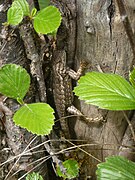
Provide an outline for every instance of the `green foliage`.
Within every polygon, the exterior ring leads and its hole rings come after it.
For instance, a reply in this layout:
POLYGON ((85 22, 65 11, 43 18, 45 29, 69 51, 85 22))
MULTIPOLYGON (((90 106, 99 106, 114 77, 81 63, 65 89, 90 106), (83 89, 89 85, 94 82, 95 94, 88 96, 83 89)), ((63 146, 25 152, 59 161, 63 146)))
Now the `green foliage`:
MULTIPOLYGON (((27 92, 29 88, 30 84, 30 77, 26 70, 21 67, 14 64, 8 64, 0 68, 0 93, 1 93, 8 97, 16 99, 23 106, 14 114, 13 119, 16 124, 28 130, 35 134, 40 135, 48 135, 52 129, 52 127, 54 124, 54 111, 47 103, 42 103, 24 104, 23 99, 27 92)), ((135 68, 130 74, 130 81, 132 86, 123 78, 121 76, 113 74, 108 74, 96 72, 91 72, 80 78, 79 82, 79 86, 74 89, 75 94, 78 95, 81 100, 85 100, 86 103, 98 106, 105 109, 112 110, 131 110, 135 109, 135 68)), ((48 34, 56 34, 57 30, 60 25, 61 21, 61 15, 58 9, 53 6, 48 6, 51 0, 39 0, 39 4, 41 11, 37 12, 36 8, 33 8, 30 14, 30 10, 29 5, 26 0, 14 0, 12 4, 7 13, 7 21, 4 25, 18 25, 22 21, 24 16, 29 16, 34 22, 34 28, 37 33, 48 34)), ((107 157, 106 162, 98 164, 98 170, 96 171, 98 180, 107 180, 109 179, 114 180, 119 179, 126 180, 130 180, 135 179, 135 163, 131 162, 124 158, 119 156, 115 156, 111 157, 107 157)), ((79 167, 77 161, 69 159, 63 162, 63 166, 67 169, 65 174, 61 173, 60 167, 57 167, 57 172, 59 176, 65 178, 72 179, 78 176, 79 171, 79 167)), ((44 180, 38 173, 34 173, 29 174, 26 178, 26 180, 44 180)))
MULTIPOLYGON (((122 77, 118 75, 112 74, 108 74, 96 72, 91 72, 80 78, 78 87, 76 87, 74 91, 76 95, 78 95, 81 100, 85 100, 87 102, 85 103, 96 105, 100 107, 100 108, 104 108, 110 110, 131 110, 135 109, 135 69, 131 72, 130 77, 130 81, 132 85, 132 86, 122 77)), ((98 170, 96 171, 97 177, 98 180, 120 180, 118 179, 127 180, 135 180, 135 163, 132 162, 122 157, 118 156, 114 156, 106 158, 106 162, 98 164, 98 170)))
POLYGON ((135 109, 135 89, 122 77, 118 75, 112 74, 108 74, 96 72, 92 72, 88 73, 84 76, 80 78, 79 82, 79 86, 75 87, 74 91, 77 96, 82 100, 85 100, 86 103, 98 106, 101 108, 107 109, 110 110, 131 110, 135 109))
POLYGON ((24 16, 29 16, 31 20, 33 17, 34 21, 34 28, 37 33, 47 34, 50 33, 57 32, 58 27, 60 26, 61 20, 61 15, 59 11, 56 7, 52 6, 51 6, 46 7, 50 2, 49 0, 45 1, 40 1, 39 3, 41 7, 42 10, 38 12, 38 14, 36 8, 33 8, 30 14, 30 10, 29 5, 26 0, 14 0, 11 7, 9 9, 7 13, 7 22, 2 24, 7 25, 17 25, 22 21, 24 16), (45 7, 46 8, 43 9, 43 7, 45 7), (37 16, 36 14, 37 13, 37 16))
POLYGON ((0 93, 1 93, 8 97, 16 99, 19 103, 24 105, 15 113, 13 119, 16 124, 36 134, 41 135, 45 135, 49 134, 51 130, 54 123, 54 117, 53 113, 54 113, 53 109, 47 104, 45 103, 25 104, 24 104, 23 99, 27 92, 29 88, 30 84, 30 77, 26 70, 20 66, 13 64, 7 64, 0 68, 0 93))
POLYGON ((132 162, 128 160, 123 157, 119 156, 111 156, 113 157, 108 157, 106 158, 106 162, 98 164, 98 170, 96 171, 97 177, 98 180, 135 180, 135 163, 132 162))
POLYGON ((36 7, 35 9, 34 7, 31 12, 31 15, 29 16, 34 17, 36 15, 37 11, 36 7))
POLYGON ((78 176, 79 170, 78 162, 75 160, 70 159, 65 161, 64 160, 63 165, 66 169, 67 173, 65 174, 62 173, 59 166, 58 168, 57 166, 57 173, 59 176, 64 178, 65 180, 66 178, 70 179, 74 178, 78 176))
POLYGON ((11 98, 18 99, 23 99, 27 92, 29 88, 30 84, 30 77, 26 70, 20 66, 19 65, 11 64, 7 64, 0 68, 0 93, 5 94, 3 95, 7 96, 11 98))
POLYGON ((26 178, 26 180, 43 180, 42 176, 40 175, 38 174, 40 173, 36 173, 35 172, 28 174, 26 178))
POLYGON ((26 0, 14 0, 14 2, 13 2, 11 7, 9 9, 7 13, 7 23, 4 24, 14 25, 18 25, 23 19, 23 16, 29 16, 30 12, 29 7, 29 5, 26 0))
POLYGON ((22 127, 28 129, 26 130, 30 131, 35 134, 40 135, 48 135, 52 129, 52 127, 54 123, 54 114, 53 116, 54 111, 48 104, 44 103, 35 103, 31 104, 26 104, 19 109, 15 114, 13 117, 14 123, 22 127))
POLYGON ((38 34, 39 33, 46 34, 51 33, 57 29, 58 29, 59 25, 60 27, 61 19, 61 15, 59 11, 56 7, 52 6, 48 6, 47 8, 41 10, 34 18, 34 28, 38 34))
POLYGON ((51 0, 38 0, 39 5, 40 9, 44 9, 45 8, 49 5, 50 1, 51 0))
POLYGON ((13 7, 11 6, 8 11, 7 14, 7 24, 12 25, 17 25, 22 21, 23 17, 23 13, 22 9, 15 6, 13 7))
POLYGON ((13 4, 12 2, 12 7, 17 7, 17 8, 22 10, 23 12, 24 17, 25 16, 29 16, 30 15, 30 11, 28 2, 25 0, 14 0, 13 4))
POLYGON ((131 73, 130 72, 129 79, 131 83, 135 90, 135 67, 131 73))

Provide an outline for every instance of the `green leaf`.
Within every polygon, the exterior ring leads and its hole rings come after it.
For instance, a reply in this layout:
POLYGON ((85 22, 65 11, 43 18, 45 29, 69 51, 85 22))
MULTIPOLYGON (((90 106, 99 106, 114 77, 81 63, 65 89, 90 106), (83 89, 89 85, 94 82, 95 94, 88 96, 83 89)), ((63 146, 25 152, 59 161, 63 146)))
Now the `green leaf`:
POLYGON ((30 15, 30 11, 28 2, 25 0, 14 0, 13 4, 12 2, 12 7, 16 7, 20 9, 22 9, 23 13, 23 15, 28 16, 30 15))
POLYGON ((131 83, 135 90, 135 67, 131 73, 130 72, 129 79, 131 83))
POLYGON ((1 93, 6 96, 11 98, 18 99, 23 99, 27 92, 29 88, 30 84, 30 77, 26 70, 20 66, 19 65, 11 64, 7 64, 0 68, 0 93, 1 93))
POLYGON ((56 30, 60 25, 61 21, 61 15, 59 11, 56 7, 52 6, 48 6, 47 8, 43 9, 40 11, 39 12, 34 18, 34 29, 35 29, 37 33, 47 34, 52 32, 56 30))
POLYGON ((75 94, 82 100, 85 100, 86 103, 98 106, 101 108, 111 110, 131 110, 135 109, 135 89, 122 77, 118 75, 112 74, 108 74, 96 72, 90 72, 80 78, 79 82, 79 86, 77 86, 74 90, 75 94))
POLYGON ((26 178, 26 180, 43 180, 42 176, 40 175, 38 174, 40 173, 36 173, 35 172, 28 174, 26 178))
POLYGON ((106 158, 106 162, 98 164, 98 170, 96 171, 97 177, 98 180, 135 180, 135 163, 134 163, 131 161, 130 161, 123 157, 119 156, 111 156, 113 157, 108 157, 106 158))
POLYGON ((64 179, 68 178, 66 179, 71 179, 77 177, 79 172, 79 169, 78 162, 75 160, 70 159, 65 161, 64 160, 63 165, 66 169, 67 173, 65 174, 62 173, 59 166, 57 168, 57 174, 60 176, 58 177, 63 177, 64 179))
POLYGON ((49 5, 50 1, 51 0, 38 0, 39 5, 40 9, 44 9, 45 8, 49 5))
POLYGON ((12 6, 8 9, 7 16, 7 23, 10 25, 17 25, 22 21, 23 17, 23 13, 22 9, 15 6, 13 8, 12 6))
POLYGON ((36 15, 37 11, 36 7, 35 9, 34 7, 31 12, 31 17, 34 17, 36 15))
POLYGON ((52 129, 52 127, 54 123, 54 114, 53 116, 54 111, 48 104, 44 103, 32 103, 34 104, 29 104, 21 107, 14 115, 13 119, 16 125, 18 125, 22 127, 22 128, 26 128, 29 132, 30 131, 35 134, 40 135, 48 135, 52 129))
POLYGON ((50 35, 54 37, 55 40, 56 38, 58 28, 57 30, 56 28, 56 30, 50 33, 47 34, 50 35))

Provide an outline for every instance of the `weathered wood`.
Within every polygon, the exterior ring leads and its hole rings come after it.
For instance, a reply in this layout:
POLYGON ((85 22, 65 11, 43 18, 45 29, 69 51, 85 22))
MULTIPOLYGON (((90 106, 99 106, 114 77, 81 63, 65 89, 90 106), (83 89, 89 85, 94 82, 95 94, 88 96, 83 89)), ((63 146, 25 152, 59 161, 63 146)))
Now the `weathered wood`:
MULTIPOLYGON (((70 67, 74 66, 77 71, 81 60, 85 60, 91 64, 90 68, 86 71, 100 71, 119 74, 128 79, 129 70, 134 63, 134 59, 133 50, 123 24, 124 16, 121 16, 116 0, 91 0, 87 1, 81 0, 52 0, 53 4, 60 8, 63 19, 62 24, 58 31, 58 42, 57 47, 60 49, 64 49, 67 53, 67 63, 70 67)), ((70 127, 72 132, 71 137, 75 138, 76 135, 77 140, 84 140, 89 146, 82 148, 90 154, 85 153, 80 150, 74 153, 75 158, 77 159, 80 165, 80 174, 79 179, 95 178, 95 172, 97 163, 103 161, 106 156, 116 154, 124 155, 129 157, 131 151, 126 148, 126 153, 123 153, 125 149, 120 145, 129 142, 127 145, 133 145, 132 137, 126 121, 123 112, 118 112, 102 110, 94 106, 88 105, 81 101, 76 100, 75 102, 76 106, 80 107, 81 111, 87 116, 94 119, 96 118, 101 119, 103 116, 104 122, 93 122, 88 125, 82 120, 73 118, 69 120, 70 127)), ((4 47, 0 54, 0 65, 5 64, 10 62, 20 64, 29 69, 30 63, 25 54, 23 43, 20 37, 18 30, 13 31, 9 28, 8 32, 12 33, 8 41, 1 36, 0 37, 0 50, 4 44, 4 47)), ((131 26, 134 34, 135 18, 134 8, 135 0, 123 0, 125 8, 131 26)), ((30 98, 28 101, 33 102, 37 99, 40 99, 36 93, 37 89, 36 85, 33 80, 34 85, 34 89, 32 89, 32 94, 29 94, 30 98)), ((2 28, 1 23, 5 21, 6 17, 6 13, 0 9, 0 29, 2 28)), ((127 112, 129 119, 133 121, 134 117, 132 112, 127 112)), ((4 142, 1 132, 0 143, 4 142)), ((10 136, 10 131, 6 133, 10 136)), ((131 155, 129 159, 134 159, 131 155)), ((4 157, 3 160, 4 161, 8 157, 4 157)), ((2 148, 8 146, 2 145, 2 148)), ((3 1, 8 3, 8 0, 3 1)), ((44 168, 47 168, 46 163, 44 168)), ((26 139, 30 137, 29 134, 26 139)), ((11 145, 11 149, 13 149, 12 144, 11 145)), ((14 149, 14 150, 16 154, 16 149, 14 149)))
MULTIPOLYGON (((112 0, 106 0, 102 1, 98 0, 92 0, 88 1, 78 0, 77 3, 77 34, 76 53, 77 65, 81 59, 85 59, 93 65, 88 71, 101 71, 111 73, 115 73, 119 74, 128 79, 129 69, 130 71, 130 66, 133 62, 133 55, 131 46, 123 25, 122 17, 121 16, 116 1, 112 0)), ((119 153, 119 146, 121 143, 121 141, 127 127, 127 123, 122 112, 117 112, 102 110, 90 105, 86 105, 84 102, 80 102, 81 111, 86 115, 94 118, 98 116, 102 116, 106 122, 102 124, 93 124, 89 127, 84 123, 78 120, 75 125, 75 131, 78 139, 85 139, 89 144, 93 143, 98 144, 99 150, 97 150, 97 146, 92 148, 87 148, 87 151, 96 157, 103 161, 106 156, 115 154, 115 155, 119 153)), ((90 176, 94 177, 97 162, 92 158, 87 158, 87 165, 85 164, 82 168, 85 173, 85 177, 90 176)), ((135 26, 134 19, 134 10, 131 5, 132 4, 128 0, 124 3, 133 31, 135 26)))

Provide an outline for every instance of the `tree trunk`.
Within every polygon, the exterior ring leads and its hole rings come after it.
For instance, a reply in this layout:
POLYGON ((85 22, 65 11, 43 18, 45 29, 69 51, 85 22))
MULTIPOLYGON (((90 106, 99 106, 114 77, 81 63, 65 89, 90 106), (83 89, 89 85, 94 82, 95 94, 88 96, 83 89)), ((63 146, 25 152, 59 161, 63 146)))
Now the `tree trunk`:
MULTIPOLYGON (((67 65, 71 68, 77 70, 79 67, 81 59, 89 63, 89 68, 85 71, 99 71, 107 73, 116 73, 128 79, 129 72, 133 65, 135 58, 134 49, 132 41, 132 37, 128 36, 127 29, 134 31, 134 25, 135 27, 134 16, 134 8, 135 0, 124 0, 124 6, 126 10, 126 14, 122 14, 117 0, 91 0, 87 1, 81 0, 52 0, 51 3, 55 5, 60 9, 63 19, 57 35, 57 48, 66 50, 67 54, 67 65), (128 16, 129 24, 124 22, 128 16), (128 29, 130 25, 132 29, 128 29)), ((135 126, 134 119, 134 112, 129 111, 125 113, 121 111, 112 111, 102 110, 94 106, 85 104, 85 102, 79 100, 75 97, 74 102, 75 106, 80 109, 82 113, 93 120, 87 123, 80 117, 68 119, 72 139, 78 140, 71 142, 84 147, 77 149, 73 155, 79 163, 80 167, 80 171, 78 179, 96 179, 95 172, 97 168, 97 164, 105 160, 105 157, 112 155, 122 155, 127 157, 132 160, 135 159, 133 155, 131 155, 132 149, 124 146, 134 146, 130 129, 125 117, 128 117, 133 127, 135 126)), ((22 25, 14 30, 10 27, 7 31, 7 34, 2 35, 3 27, 1 24, 6 21, 6 11, 11 1, 6 0, 0 3, 5 6, 0 6, 0 29, 1 33, 0 40, 0 66, 7 63, 14 63, 19 64, 25 67, 31 75, 32 79, 31 91, 26 95, 26 102, 48 101, 55 109, 55 106, 52 97, 52 91, 50 83, 52 81, 51 66, 51 54, 52 56, 51 42, 42 41, 36 34, 32 40, 30 40, 30 44, 33 44, 32 49, 39 59, 39 66, 32 63, 31 54, 27 51, 31 51, 25 42, 26 39, 30 39, 24 34, 23 28, 26 29, 29 27, 27 35, 33 36, 33 31, 32 26, 24 22, 26 28, 22 25), (38 82, 34 73, 42 78, 42 82, 38 82), (38 69, 33 73, 31 69, 31 64, 38 69), (46 98, 44 91, 48 92, 46 98), (40 58, 45 54, 44 59, 40 58), (50 56, 45 56, 49 52, 50 56)), ((0 161, 1 163, 7 160, 11 155, 14 156, 22 152, 35 136, 22 129, 17 127, 10 121, 6 121, 5 128, 4 130, 1 125, 0 133, 1 155, 0 161), (17 139, 11 139, 15 128, 17 139), (23 139, 18 146, 17 143, 23 135, 23 139)), ((37 171, 41 170, 41 173, 46 180, 56 179, 49 172, 50 164, 46 163, 42 166, 40 166, 35 170, 37 171)), ((31 152, 30 156, 23 161, 23 165, 27 167, 28 163, 47 155, 46 153, 42 153, 35 157, 31 156, 33 152, 31 152)), ((13 161, 10 166, 5 166, 0 173, 0 176, 4 179, 13 164, 13 161)), ((9 100, 5 103, 14 111, 18 108, 16 102, 9 100)), ((29 168, 22 168, 22 161, 20 163, 21 175, 17 174, 16 180, 23 174, 29 171, 33 166, 29 168)), ((38 137, 33 145, 42 143, 40 137, 38 137)))
MULTIPOLYGON (((135 26, 134 19, 134 7, 130 4, 135 4, 135 0, 131 2, 127 0, 123 2, 126 9, 126 14, 122 17, 119 11, 118 5, 116 0, 103 0, 105 1, 96 0, 86 1, 80 0, 75 3, 77 3, 77 33, 76 54, 77 64, 83 59, 89 62, 92 65, 88 71, 101 71, 107 73, 115 73, 123 76, 128 79, 129 72, 134 62, 134 54, 131 47, 130 40, 126 33, 123 22, 128 15, 128 17, 133 31, 135 26)), ((83 168, 82 168, 85 174, 85 177, 90 176, 94 178, 95 171, 97 167, 96 166, 99 162, 90 156, 92 155, 97 158, 101 161, 104 161, 104 158, 111 155, 125 155, 133 160, 134 156, 131 156, 130 152, 125 147, 125 153, 120 151, 120 145, 133 145, 133 141, 129 143, 131 138, 131 134, 127 136, 129 138, 126 142, 122 139, 126 136, 127 131, 126 130, 128 126, 127 122, 125 119, 123 112, 102 110, 94 106, 88 105, 87 106, 84 102, 80 102, 81 111, 88 117, 97 118, 103 117, 104 122, 96 123, 92 123, 88 126, 83 122, 78 120, 75 125, 75 131, 78 139, 85 139, 91 145, 84 149, 91 154, 87 157, 83 168), (123 144, 123 140, 125 143, 127 144, 123 144), (95 144, 93 147, 91 144, 95 144)), ((127 112, 128 117, 131 122, 134 119, 133 112, 127 112)))

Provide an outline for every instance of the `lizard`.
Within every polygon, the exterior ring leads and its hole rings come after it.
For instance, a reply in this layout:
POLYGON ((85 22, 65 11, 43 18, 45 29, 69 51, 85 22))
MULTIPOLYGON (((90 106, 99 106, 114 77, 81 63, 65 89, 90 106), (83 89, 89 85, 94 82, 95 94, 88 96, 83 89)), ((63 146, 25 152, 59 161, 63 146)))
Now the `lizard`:
POLYGON ((72 83, 72 79, 77 80, 79 79, 84 69, 87 65, 89 63, 85 62, 82 62, 77 72, 74 71, 68 67, 67 68, 66 59, 66 51, 64 50, 59 50, 55 49, 53 53, 52 61, 53 63, 53 88, 54 100, 56 108, 57 113, 60 120, 60 122, 61 128, 64 134, 65 138, 70 139, 70 134, 67 120, 64 118, 67 114, 67 112, 81 116, 84 116, 80 111, 73 106, 73 100, 72 83))

